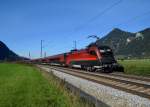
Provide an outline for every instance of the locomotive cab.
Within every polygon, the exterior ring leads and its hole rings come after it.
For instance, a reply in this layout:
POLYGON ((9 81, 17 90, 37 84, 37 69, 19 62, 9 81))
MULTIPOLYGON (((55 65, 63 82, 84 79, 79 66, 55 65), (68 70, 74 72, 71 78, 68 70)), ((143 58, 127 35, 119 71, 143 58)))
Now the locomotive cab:
POLYGON ((123 67, 119 64, 117 62, 115 59, 113 52, 111 48, 107 46, 100 46, 94 45, 89 47, 89 52, 91 55, 95 55, 97 57, 97 61, 95 62, 98 62, 94 64, 94 66, 96 69, 96 71, 105 72, 121 71, 122 72, 124 71, 123 67))
POLYGON ((119 64, 117 62, 114 56, 113 52, 111 48, 107 46, 100 46, 98 47, 99 53, 101 57, 99 60, 100 60, 100 65, 102 70, 106 72, 109 71, 107 72, 119 71, 123 72, 124 70, 124 68, 119 64))
POLYGON ((101 60, 102 65, 109 64, 116 63, 116 61, 113 54, 112 49, 107 46, 100 46, 102 47, 98 47, 101 58, 100 60, 101 60))

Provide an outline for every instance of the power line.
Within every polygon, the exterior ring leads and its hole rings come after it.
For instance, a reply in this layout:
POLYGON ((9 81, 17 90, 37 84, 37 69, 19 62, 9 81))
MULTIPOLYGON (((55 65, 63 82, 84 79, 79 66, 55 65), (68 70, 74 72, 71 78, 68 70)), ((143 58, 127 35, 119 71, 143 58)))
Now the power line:
POLYGON ((117 24, 116 26, 120 26, 120 25, 129 23, 129 22, 137 20, 137 19, 146 15, 150 14, 150 11, 147 11, 147 12, 140 14, 126 21, 122 23, 117 24))
POLYGON ((99 17, 103 15, 108 11, 114 7, 122 2, 124 0, 120 0, 114 3, 108 7, 106 8, 98 14, 90 19, 84 24, 74 29, 76 30, 80 30, 81 29, 89 23, 90 23, 95 20, 99 17))
POLYGON ((88 22, 91 22, 95 20, 99 17, 101 16, 111 9, 115 6, 121 3, 123 0, 118 0, 120 1, 116 2, 110 6, 105 9, 97 15, 90 19, 88 22))
POLYGON ((148 11, 143 13, 131 18, 130 19, 125 21, 121 23, 116 24, 109 27, 107 29, 113 28, 118 26, 123 25, 136 20, 140 18, 149 14, 150 14, 150 10, 148 11))

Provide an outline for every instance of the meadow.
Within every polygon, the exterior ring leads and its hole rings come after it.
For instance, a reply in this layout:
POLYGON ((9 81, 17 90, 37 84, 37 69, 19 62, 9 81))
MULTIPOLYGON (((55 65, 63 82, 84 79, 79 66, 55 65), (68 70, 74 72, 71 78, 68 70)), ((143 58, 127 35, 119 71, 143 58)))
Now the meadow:
POLYGON ((123 65, 125 69, 125 73, 128 74, 132 74, 146 76, 150 76, 150 59, 137 59, 133 60, 123 60, 118 62, 122 65, 123 65))
POLYGON ((65 88, 62 84, 62 82, 58 80, 52 75, 47 75, 46 73, 42 72, 38 69, 32 66, 22 64, 6 63, 0 63, 0 107, 90 107, 92 106, 88 103, 80 101, 82 100, 77 96, 76 96, 65 89, 65 88))

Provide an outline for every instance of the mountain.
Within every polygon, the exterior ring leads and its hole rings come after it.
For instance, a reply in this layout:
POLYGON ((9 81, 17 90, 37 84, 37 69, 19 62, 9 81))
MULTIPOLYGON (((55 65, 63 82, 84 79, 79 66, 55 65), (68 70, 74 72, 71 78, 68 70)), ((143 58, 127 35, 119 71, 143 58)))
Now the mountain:
POLYGON ((96 41, 96 44, 99 45, 105 45, 110 46, 113 50, 116 56, 133 57, 143 58, 146 57, 150 57, 150 28, 145 29, 141 31, 134 33, 129 32, 121 30, 117 28, 113 29, 112 31, 102 38, 96 41))
POLYGON ((0 41, 0 60, 5 60, 10 61, 19 60, 22 58, 19 56, 8 48, 4 43, 0 41))

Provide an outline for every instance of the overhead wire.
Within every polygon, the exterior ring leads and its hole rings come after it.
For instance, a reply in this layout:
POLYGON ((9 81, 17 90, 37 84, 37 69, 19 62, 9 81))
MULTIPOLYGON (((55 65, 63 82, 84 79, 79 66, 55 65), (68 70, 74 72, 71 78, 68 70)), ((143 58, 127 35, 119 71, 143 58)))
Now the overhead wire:
POLYGON ((83 28, 88 24, 92 22, 103 15, 108 11, 112 9, 114 7, 122 2, 124 0, 120 0, 114 3, 108 7, 106 8, 95 16, 90 19, 85 23, 80 26, 79 26, 75 28, 75 31, 77 31, 83 28))
POLYGON ((132 21, 134 21, 140 18, 141 17, 145 16, 146 15, 150 14, 150 9, 149 11, 145 12, 134 17, 122 23, 117 24, 117 26, 119 26, 123 24, 126 24, 132 21))
POLYGON ((124 25, 130 22, 132 22, 140 18, 150 14, 150 10, 148 11, 133 17, 128 20, 122 22, 111 26, 106 29, 108 29, 115 28, 119 26, 124 25))

